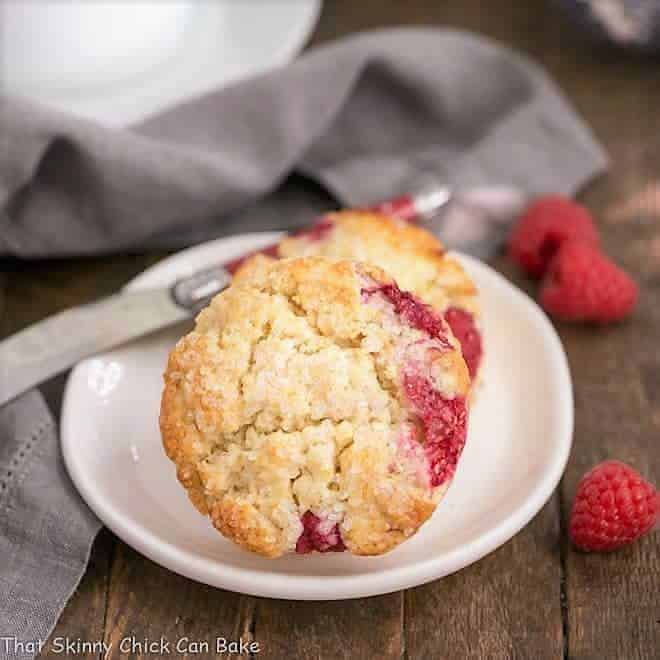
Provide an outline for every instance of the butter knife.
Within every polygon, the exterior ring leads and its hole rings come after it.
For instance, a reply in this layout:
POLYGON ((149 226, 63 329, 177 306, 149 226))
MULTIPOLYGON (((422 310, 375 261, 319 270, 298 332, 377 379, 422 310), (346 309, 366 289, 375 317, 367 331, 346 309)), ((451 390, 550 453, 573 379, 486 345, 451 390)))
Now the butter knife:
MULTIPOLYGON (((33 387, 64 371, 83 359, 192 317, 210 302, 211 298, 229 286, 233 274, 246 257, 200 271, 166 288, 122 292, 89 304, 71 308, 32 325, 0 342, 0 406, 33 387)), ((438 188, 413 196, 403 196, 371 208, 411 222, 428 220, 448 203, 450 196, 446 188, 438 188)), ((272 254, 274 245, 258 251, 272 254)))

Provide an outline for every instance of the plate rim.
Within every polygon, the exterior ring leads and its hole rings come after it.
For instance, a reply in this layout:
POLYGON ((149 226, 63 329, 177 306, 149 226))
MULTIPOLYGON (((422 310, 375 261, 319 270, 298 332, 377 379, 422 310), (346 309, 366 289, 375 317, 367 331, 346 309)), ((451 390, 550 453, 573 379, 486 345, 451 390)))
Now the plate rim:
MULTIPOLYGON (((560 380, 559 394, 561 406, 556 447, 549 465, 521 505, 495 526, 471 541, 443 554, 440 558, 432 557, 416 563, 390 567, 376 572, 359 575, 339 575, 327 576, 293 575, 233 566, 197 555, 161 538, 94 494, 91 477, 87 476, 71 450, 75 446, 74 393, 83 375, 84 361, 75 366, 66 382, 62 407, 60 442, 67 471, 80 495, 101 521, 122 540, 142 554, 169 570, 208 585, 249 595, 292 600, 338 600, 386 594, 426 583, 444 577, 470 565, 497 549, 526 526, 551 497, 563 475, 572 448, 574 425, 574 403, 572 382, 566 354, 552 323, 533 300, 499 273, 486 264, 468 255, 454 252, 462 262, 491 278, 493 285, 506 291, 523 304, 538 323, 560 380)), ((256 232, 235 235, 205 242, 178 252, 147 268, 130 281, 126 288, 141 286, 157 269, 171 267, 194 258, 196 254, 225 247, 234 240, 266 243, 279 237, 282 232, 256 232)))

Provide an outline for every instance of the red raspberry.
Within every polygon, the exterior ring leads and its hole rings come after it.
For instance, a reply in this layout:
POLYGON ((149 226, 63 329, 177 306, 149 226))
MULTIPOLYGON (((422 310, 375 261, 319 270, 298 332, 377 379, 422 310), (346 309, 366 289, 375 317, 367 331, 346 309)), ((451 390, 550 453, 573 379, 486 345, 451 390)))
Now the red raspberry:
POLYGON ((636 283, 620 268, 594 247, 579 242, 565 243, 552 262, 542 284, 540 292, 540 302, 544 309, 558 319, 570 321, 590 321, 604 323, 620 320, 629 314, 637 303, 638 291, 636 283))
POLYGON ((569 534, 574 544, 579 548, 586 551, 611 551, 634 541, 651 530, 654 526, 660 510, 660 498, 654 486, 646 481, 631 467, 618 461, 610 460, 599 464, 583 476, 578 486, 570 519, 569 534))
POLYGON ((532 277, 541 277, 545 273, 551 260, 562 244, 570 240, 580 240, 593 245, 599 245, 599 239, 592 217, 586 208, 568 199, 558 195, 549 195, 537 198, 520 217, 509 238, 508 251, 510 258, 532 277))

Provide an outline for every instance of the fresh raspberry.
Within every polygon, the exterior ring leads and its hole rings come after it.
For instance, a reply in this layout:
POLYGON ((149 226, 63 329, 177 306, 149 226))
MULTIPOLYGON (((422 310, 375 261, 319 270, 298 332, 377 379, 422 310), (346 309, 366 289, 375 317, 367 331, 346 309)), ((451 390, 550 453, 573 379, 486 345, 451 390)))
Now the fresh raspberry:
POLYGON ((601 463, 584 475, 578 486, 570 519, 569 532, 573 543, 579 548, 586 551, 610 551, 632 542, 651 530, 654 526, 660 510, 660 498, 654 486, 646 481, 631 467, 619 461, 610 460, 601 463))
POLYGON ((571 321, 590 321, 603 323, 617 321, 627 316, 635 306, 638 296, 637 284, 622 270, 594 247, 580 242, 571 242, 563 245, 553 260, 543 282, 540 293, 540 302, 545 310, 559 319, 571 321))
POLYGON ((570 240, 579 240, 592 245, 599 245, 599 239, 592 217, 587 209, 571 200, 558 195, 549 195, 537 198, 520 217, 509 238, 508 251, 510 258, 532 277, 542 277, 546 271, 551 260, 562 244, 570 240))

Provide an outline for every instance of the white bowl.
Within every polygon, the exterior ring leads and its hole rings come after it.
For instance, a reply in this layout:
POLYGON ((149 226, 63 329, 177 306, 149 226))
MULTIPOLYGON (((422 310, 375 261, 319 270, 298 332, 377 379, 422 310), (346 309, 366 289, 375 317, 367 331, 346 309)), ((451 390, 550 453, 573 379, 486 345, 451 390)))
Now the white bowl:
MULTIPOLYGON (((368 596, 410 587, 452 573, 484 556, 508 540, 536 514, 551 495, 562 474, 570 451, 573 423, 572 388, 565 355, 553 327, 532 300, 483 263, 462 255, 460 259, 480 289, 484 316, 486 354, 483 369, 484 380, 471 414, 469 437, 452 486, 430 521, 412 538, 387 555, 366 559, 347 554, 288 556, 272 561, 246 552, 224 538, 195 510, 175 478, 175 469, 162 450, 157 420, 166 355, 185 328, 166 331, 81 363, 73 371, 66 389, 61 428, 62 447, 66 466, 76 486, 95 513, 116 534, 146 556, 180 574, 214 586, 255 595, 291 599, 336 599, 368 596)), ((250 235, 214 241, 185 251, 149 269, 130 285, 134 287, 160 286, 204 266, 230 259, 274 241, 278 234, 250 235)))
POLYGON ((142 74, 161 63, 173 54, 187 25, 193 5, 193 0, 122 0, 53 0, 46 2, 23 0, 0 0, 0 24, 2 28, 2 42, 0 46, 4 81, 11 84, 18 80, 24 84, 57 87, 80 87, 112 83, 142 74))
POLYGON ((101 0, 0 0, 0 77, 4 91, 26 97, 54 108, 115 126, 124 126, 141 121, 153 114, 202 94, 217 90, 232 82, 282 66, 298 53, 313 30, 320 12, 321 0, 151 0, 117 0, 109 5, 101 0), (97 7, 115 16, 115 21, 104 20, 97 7), (91 25, 82 29, 84 15, 91 25), (82 4, 86 6, 83 14, 78 13, 82 4))

